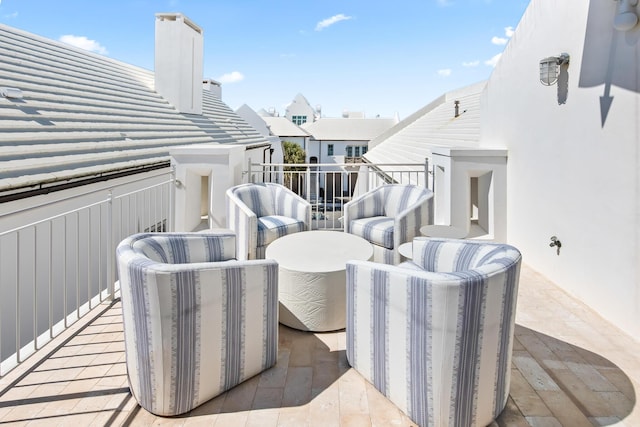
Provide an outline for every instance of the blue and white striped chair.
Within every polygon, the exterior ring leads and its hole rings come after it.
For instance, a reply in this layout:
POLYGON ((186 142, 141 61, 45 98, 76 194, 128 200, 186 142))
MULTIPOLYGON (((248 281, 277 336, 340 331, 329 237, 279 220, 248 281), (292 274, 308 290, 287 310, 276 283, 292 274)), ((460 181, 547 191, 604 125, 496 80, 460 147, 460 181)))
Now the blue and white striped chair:
POLYGON ((409 242, 415 237, 420 235, 420 228, 430 223, 430 215, 433 198, 433 192, 427 188, 414 185, 396 184, 388 184, 376 188, 348 202, 344 207, 344 231, 362 237, 372 243, 374 250, 374 256, 373 261, 389 264, 398 264, 401 259, 398 249, 402 243, 409 242))
POLYGON ((506 405, 509 391, 513 335, 521 256, 517 249, 508 245, 462 240, 418 238, 413 241, 414 260, 395 266, 363 261, 350 261, 347 265, 347 359, 354 368, 420 426, 455 427, 486 426, 500 414, 506 405))
POLYGON ((143 408, 156 415, 171 416, 185 413, 275 364, 278 351, 278 264, 272 260, 235 261, 235 235, 231 233, 206 233, 147 233, 130 236, 118 245, 116 253, 122 304, 127 372, 132 394, 143 408))
POLYGON ((266 247, 276 239, 285 235, 310 229, 311 221, 311 204, 284 186, 276 183, 248 183, 229 188, 226 193, 227 215, 228 227, 237 233, 237 249, 238 259, 264 259, 266 247))

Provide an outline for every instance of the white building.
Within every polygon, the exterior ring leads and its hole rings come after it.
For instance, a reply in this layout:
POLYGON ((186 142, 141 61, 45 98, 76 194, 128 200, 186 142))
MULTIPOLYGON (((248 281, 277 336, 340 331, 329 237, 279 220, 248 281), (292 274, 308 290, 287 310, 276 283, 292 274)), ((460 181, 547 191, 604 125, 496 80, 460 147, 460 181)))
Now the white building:
MULTIPOLYGON (((411 140, 411 131, 439 134, 434 130, 420 129, 420 122, 435 122, 442 109, 451 118, 457 94, 447 94, 416 114, 424 119, 410 117, 380 140, 374 140, 366 158, 375 161, 381 158, 412 158, 418 162, 435 150, 450 162, 465 163, 469 158, 455 153, 495 153, 483 158, 490 163, 506 155, 506 186, 503 197, 490 188, 495 210, 504 210, 506 218, 499 221, 505 229, 504 239, 521 249, 526 263, 561 286, 567 292, 596 310, 605 318, 636 339, 640 339, 640 168, 640 131, 636 123, 640 117, 639 44, 640 25, 623 31, 614 28, 619 2, 533 0, 530 4, 485 87, 481 89, 479 108, 467 108, 462 97, 460 108, 466 111, 454 125, 462 135, 465 114, 472 112, 476 118, 467 122, 474 127, 480 124, 478 136, 430 141, 428 150, 402 155, 403 148, 416 146, 411 140), (558 82, 549 86, 541 84, 540 61, 550 57, 560 58, 567 53, 570 62, 558 66, 558 82), (551 246, 553 235, 561 242, 561 247, 551 246)), ((450 195, 463 190, 462 201, 451 208, 469 221, 471 201, 468 194, 473 176, 463 172, 452 179, 461 179, 462 186, 450 186, 450 195)), ((438 196, 438 177, 436 173, 436 205, 438 196)))
POLYGON ((318 119, 321 115, 321 113, 312 107, 306 98, 301 94, 297 94, 292 101, 286 108, 285 117, 293 123, 297 125, 301 125, 305 123, 310 123, 318 119))
POLYGON ((220 191, 228 188, 227 181, 215 180, 217 165, 197 170, 189 166, 201 159, 183 157, 184 163, 176 164, 170 153, 178 147, 236 147, 237 163, 230 174, 241 181, 242 166, 251 161, 262 162, 272 143, 231 110, 219 97, 219 85, 202 77, 202 30, 185 16, 178 14, 158 14, 156 18, 156 41, 163 47, 156 50, 156 64, 153 72, 0 24, 0 94, 0 272, 0 291, 9 305, 0 306, 6 322, 16 310, 16 298, 27 307, 15 322, 22 326, 1 334, 0 359, 10 364, 18 345, 26 344, 60 323, 67 316, 78 316, 91 306, 93 297, 113 286, 114 279, 106 261, 115 241, 134 232, 165 230, 190 207, 196 205, 196 220, 199 224, 201 215, 224 220, 224 204, 219 201, 220 191), (35 298, 37 319, 23 318, 33 311, 35 298), (172 207, 173 196, 184 201, 172 207), (138 191, 143 197, 128 196, 138 191), (197 48, 183 49, 183 43, 197 48), (53 294, 50 305, 45 299, 53 294))

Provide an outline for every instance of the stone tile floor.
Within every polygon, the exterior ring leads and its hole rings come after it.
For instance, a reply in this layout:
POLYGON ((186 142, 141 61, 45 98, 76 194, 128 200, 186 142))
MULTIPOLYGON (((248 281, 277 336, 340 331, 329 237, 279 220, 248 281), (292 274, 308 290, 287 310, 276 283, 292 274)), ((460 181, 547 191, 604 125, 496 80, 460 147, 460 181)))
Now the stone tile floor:
MULTIPOLYGON (((276 366, 181 417, 167 418, 157 417, 140 408, 129 392, 125 370, 120 303, 99 307, 43 349, 41 358, 33 357, 0 380, 0 425, 91 426, 115 425, 254 426, 410 426, 414 424, 347 365, 345 354, 345 332, 313 334, 297 331, 281 326, 279 360, 276 366)), ((640 414, 635 397, 640 389, 640 344, 604 321, 599 316, 529 268, 523 266, 520 284, 510 397, 506 409, 492 426, 640 426, 640 414)))

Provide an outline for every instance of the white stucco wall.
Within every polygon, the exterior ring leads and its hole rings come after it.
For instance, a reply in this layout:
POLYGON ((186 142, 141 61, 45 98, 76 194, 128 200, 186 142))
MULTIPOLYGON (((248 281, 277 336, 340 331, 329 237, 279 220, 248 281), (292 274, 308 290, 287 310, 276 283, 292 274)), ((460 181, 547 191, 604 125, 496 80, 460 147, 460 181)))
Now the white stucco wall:
POLYGON ((313 108, 304 97, 299 93, 286 108, 285 117, 291 121, 293 116, 307 116, 307 123, 315 122, 315 112, 313 108))
POLYGON ((639 26, 626 33, 617 33, 612 26, 617 3, 613 1, 549 0, 533 0, 530 5, 490 79, 483 97, 481 145, 486 147, 503 146, 508 148, 508 241, 521 249, 526 263, 595 309, 605 318, 640 340, 640 283, 638 275, 640 234, 640 173, 640 137, 638 121, 640 115, 639 26), (539 60, 564 53, 571 55, 566 92, 562 93, 562 85, 545 87, 539 81, 539 60), (613 99, 606 121, 602 123, 601 100, 606 94, 607 86, 613 99), (562 247, 559 255, 548 245, 553 234, 561 240, 562 247))
MULTIPOLYGON (((318 163, 343 163, 346 155, 346 146, 355 146, 364 147, 368 147, 368 141, 350 141, 344 140, 340 141, 336 140, 326 141, 310 140, 308 144, 307 155, 307 160, 311 157, 318 157, 318 163), (332 157, 327 154, 327 147, 329 144, 333 144, 334 148, 332 157)), ((360 151, 360 156, 362 156, 362 151, 360 151)))

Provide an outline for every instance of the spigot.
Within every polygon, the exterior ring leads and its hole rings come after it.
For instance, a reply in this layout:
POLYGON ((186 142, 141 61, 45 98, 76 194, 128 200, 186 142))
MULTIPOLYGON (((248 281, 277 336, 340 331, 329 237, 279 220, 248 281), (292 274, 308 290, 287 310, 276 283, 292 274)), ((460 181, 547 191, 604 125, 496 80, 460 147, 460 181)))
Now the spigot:
POLYGON ((551 239, 551 243, 548 245, 551 247, 556 247, 557 255, 561 254, 560 253, 560 249, 562 246, 562 244, 560 240, 555 236, 551 236, 550 241, 551 239))

